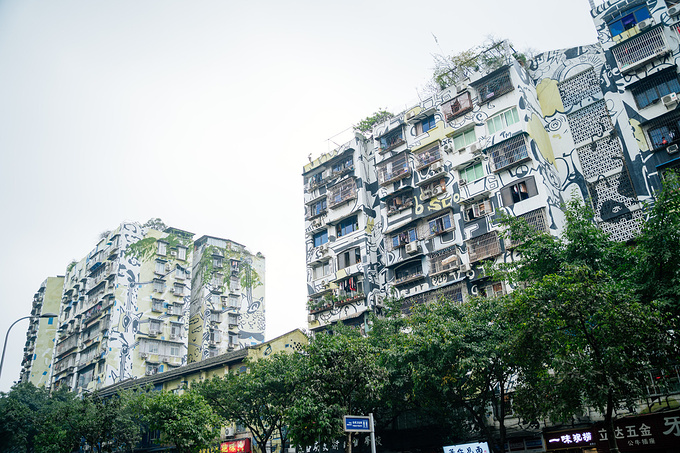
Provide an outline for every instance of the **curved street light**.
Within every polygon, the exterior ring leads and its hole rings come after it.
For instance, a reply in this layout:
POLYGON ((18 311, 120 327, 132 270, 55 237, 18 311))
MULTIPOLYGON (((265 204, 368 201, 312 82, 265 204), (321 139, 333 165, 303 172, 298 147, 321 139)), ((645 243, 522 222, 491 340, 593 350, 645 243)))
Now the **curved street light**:
POLYGON ((0 377, 1 377, 4 360, 9 334, 13 326, 20 321, 25 319, 38 318, 55 318, 59 316, 54 313, 45 313, 38 316, 27 316, 17 319, 8 329, 5 337, 3 349, 2 356, 0 360, 0 377))

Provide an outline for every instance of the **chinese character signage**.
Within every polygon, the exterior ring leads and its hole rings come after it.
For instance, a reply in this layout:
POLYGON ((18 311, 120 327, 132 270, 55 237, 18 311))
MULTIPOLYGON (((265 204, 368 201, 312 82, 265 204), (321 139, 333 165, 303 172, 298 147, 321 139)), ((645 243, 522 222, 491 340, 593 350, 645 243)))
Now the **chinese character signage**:
MULTIPOLYGON (((649 450, 650 448, 662 449, 680 446, 680 411, 674 411, 657 413, 619 419, 614 422, 614 434, 618 448, 622 452, 632 452, 649 450)), ((608 451, 608 435, 603 423, 598 423, 595 428, 598 446, 602 450, 608 451)))
POLYGON ((240 439, 235 441, 222 442, 220 445, 220 453, 251 453, 250 443, 250 439, 240 439))
POLYGON ((443 453, 489 453, 488 443, 484 442, 478 443, 470 443, 443 447, 443 453))
POLYGON ((585 428, 583 429, 564 431, 544 434, 546 443, 546 451, 561 449, 589 446, 594 446, 596 442, 595 432, 594 429, 585 428))

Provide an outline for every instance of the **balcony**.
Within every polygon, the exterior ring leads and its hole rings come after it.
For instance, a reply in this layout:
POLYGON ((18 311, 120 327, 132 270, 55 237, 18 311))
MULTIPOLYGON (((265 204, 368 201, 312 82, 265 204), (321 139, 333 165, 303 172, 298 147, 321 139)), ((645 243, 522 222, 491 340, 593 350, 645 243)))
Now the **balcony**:
POLYGON ((470 259, 470 263, 472 263, 499 255, 501 252, 500 243, 496 232, 493 231, 467 241, 466 244, 470 259))
POLYGON ((422 269, 417 270, 400 273, 399 276, 395 279, 394 284, 396 286, 402 285, 424 278, 424 274, 422 269))
POLYGON ((652 60, 660 56, 670 52, 663 31, 663 25, 660 24, 646 32, 637 35, 615 46, 611 49, 621 73, 631 71, 640 67, 652 60))
POLYGON ((470 93, 466 91, 455 98, 451 101, 447 103, 442 106, 442 110, 444 113, 446 121, 449 122, 457 117, 465 114, 473 109, 473 104, 471 98, 470 93))
POLYGON ((528 148, 523 134, 521 134, 504 141, 487 149, 487 154, 491 157, 492 169, 495 173, 525 160, 529 159, 528 148))

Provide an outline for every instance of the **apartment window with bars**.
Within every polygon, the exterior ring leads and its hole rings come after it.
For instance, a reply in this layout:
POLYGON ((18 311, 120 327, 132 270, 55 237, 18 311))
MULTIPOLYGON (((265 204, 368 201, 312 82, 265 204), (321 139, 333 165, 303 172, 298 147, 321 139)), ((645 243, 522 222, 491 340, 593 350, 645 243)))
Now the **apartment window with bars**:
POLYGON ((473 106, 472 100, 469 92, 465 92, 457 96, 452 100, 444 104, 442 108, 447 122, 452 120, 457 117, 464 114, 469 111, 472 110, 473 106))
POLYGON ((422 151, 416 152, 415 156, 417 160, 418 169, 426 167, 432 163, 441 159, 441 156, 439 144, 437 144, 422 151))
POLYGON ((472 263, 499 255, 501 252, 500 243, 498 237, 497 232, 493 231, 466 241, 466 244, 470 258, 470 262, 472 263))
POLYGON ((509 92, 514 89, 509 71, 505 70, 483 81, 475 86, 479 94, 480 103, 485 103, 509 92))
POLYGON ((346 170, 352 169, 354 167, 353 162, 353 158, 354 157, 350 156, 339 161, 332 165, 331 170, 334 174, 340 173, 346 170))
MULTIPOLYGON (((523 220, 538 233, 545 233, 549 231, 546 217, 544 208, 538 208, 540 209, 533 210, 519 216, 517 218, 523 220)), ((520 244, 520 242, 511 238, 507 239, 507 247, 514 247, 520 244)))
POLYGON ((150 320, 149 323, 149 334, 155 335, 160 334, 161 330, 162 322, 159 320, 150 320))
POLYGON ((444 272, 448 272, 459 268, 460 262, 455 246, 454 246, 432 254, 430 256, 430 274, 436 274, 444 272))
POLYGON ((399 212, 404 209, 411 207, 413 204, 412 194, 409 192, 396 195, 389 199, 386 203, 388 211, 387 214, 390 215, 395 214, 399 212))
POLYGON ((664 116, 649 123, 647 127, 647 134, 650 144, 650 148, 655 151, 664 148, 668 145, 680 140, 680 115, 676 114, 669 117, 664 116))
POLYGON ((310 218, 318 216, 325 213, 327 208, 327 203, 325 198, 321 200, 314 203, 310 206, 310 218))
POLYGON ((611 48, 614 57, 621 72, 626 72, 639 67, 669 51, 664 34, 664 27, 660 26, 656 26, 642 33, 637 34, 630 38, 611 48))
POLYGON ((399 129, 392 131, 385 135, 380 138, 380 146, 382 153, 393 149, 405 143, 403 137, 403 133, 401 127, 399 129))
POLYGON ((349 200, 356 198, 356 181, 350 178, 345 180, 340 183, 333 186, 329 189, 328 196, 328 207, 332 208, 349 200))
POLYGON ((171 336, 175 338, 181 338, 182 326, 183 325, 175 323, 171 323, 171 336))
POLYGON ((422 262, 418 261, 409 264, 400 268, 395 271, 395 283, 397 284, 404 283, 418 279, 423 276, 422 262))
POLYGON ((669 69, 648 77, 633 86, 631 90, 639 109, 641 109, 658 102, 662 97, 671 93, 680 93, 680 84, 678 80, 678 75, 675 66, 669 69))
POLYGON ((378 178, 379 184, 383 185, 406 177, 410 174, 410 170, 407 153, 404 153, 399 156, 388 161, 380 163, 377 167, 378 178))
POLYGON ((155 292, 162 293, 164 292, 166 287, 165 285, 165 281, 157 279, 154 279, 153 284, 153 288, 155 292))
POLYGON ((495 171, 500 171, 529 158, 527 145, 525 139, 524 134, 521 134, 504 141, 487 149, 487 154, 491 157, 492 169, 495 171))
POLYGON ((164 302, 162 299, 154 299, 156 298, 152 299, 152 311, 154 311, 159 312, 163 310, 164 302))

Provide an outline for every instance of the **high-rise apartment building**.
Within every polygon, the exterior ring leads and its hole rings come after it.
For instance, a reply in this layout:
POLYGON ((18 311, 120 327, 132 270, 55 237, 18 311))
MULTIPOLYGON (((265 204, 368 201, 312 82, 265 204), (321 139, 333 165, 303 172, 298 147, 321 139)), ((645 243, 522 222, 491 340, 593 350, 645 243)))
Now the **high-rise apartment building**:
POLYGON ((42 284, 34 296, 30 315, 32 316, 27 333, 27 338, 24 351, 20 381, 25 382, 30 382, 37 386, 45 386, 49 381, 57 327, 56 318, 37 318, 41 315, 49 313, 58 313, 60 308, 64 276, 48 277, 42 284))
POLYGON ((574 195, 592 204, 598 226, 620 241, 634 238, 644 217, 643 207, 661 187, 665 170, 680 166, 680 112, 677 108, 680 89, 677 66, 680 38, 680 2, 612 0, 593 6, 592 15, 599 43, 544 53, 528 61, 504 43, 496 44, 450 72, 451 85, 436 94, 374 127, 372 131, 304 166, 309 327, 316 330, 334 322, 361 323, 364 318, 356 315, 380 308, 382 299, 395 295, 404 299, 404 311, 411 305, 444 295, 461 301, 468 295, 504 293, 506 283, 489 281, 480 265, 486 261, 506 262, 514 259, 512 242, 502 239, 498 213, 524 218, 538 230, 559 236, 564 220, 562 204, 574 195))
MULTIPOLYGON (((70 264, 58 290, 59 302, 53 311, 59 313, 50 349, 54 351, 48 380, 55 388, 64 386, 77 391, 88 391, 128 379, 163 372, 193 361, 262 342, 264 338, 264 257, 260 254, 252 256, 244 246, 232 242, 205 236, 194 243, 192 233, 174 228, 147 226, 126 222, 113 231, 104 233, 98 243, 86 257, 70 264), (214 259, 221 253, 225 259, 226 273, 220 273, 214 259), (220 284, 230 289, 226 296, 218 292, 218 278, 220 284), (206 239, 216 246, 206 251, 206 239)), ((25 365, 33 374, 34 362, 25 365)))

